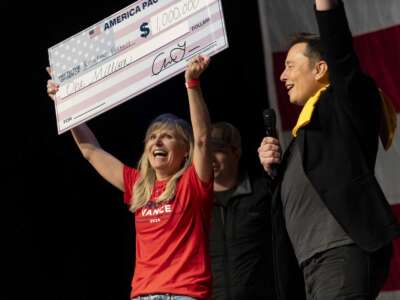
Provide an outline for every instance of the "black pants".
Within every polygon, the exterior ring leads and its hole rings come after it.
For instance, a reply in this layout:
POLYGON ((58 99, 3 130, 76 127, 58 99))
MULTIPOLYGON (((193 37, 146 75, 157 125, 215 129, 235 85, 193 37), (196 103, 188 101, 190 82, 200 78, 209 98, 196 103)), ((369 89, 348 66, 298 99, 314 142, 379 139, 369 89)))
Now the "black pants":
POLYGON ((317 254, 305 261, 302 265, 307 296, 307 300, 354 299, 361 300, 371 300, 376 298, 386 279, 389 271, 390 261, 392 254, 392 243, 375 252, 371 253, 366 252, 354 244, 331 249, 317 254))

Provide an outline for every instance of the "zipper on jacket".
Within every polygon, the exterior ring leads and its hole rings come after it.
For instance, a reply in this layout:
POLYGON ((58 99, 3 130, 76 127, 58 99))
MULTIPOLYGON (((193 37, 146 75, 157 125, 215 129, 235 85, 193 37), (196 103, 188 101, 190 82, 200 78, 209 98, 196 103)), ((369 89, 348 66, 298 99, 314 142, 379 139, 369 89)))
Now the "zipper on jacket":
POLYGON ((226 289, 227 296, 228 298, 226 299, 232 300, 232 293, 230 285, 231 285, 231 281, 229 275, 229 254, 227 242, 228 239, 227 236, 226 224, 225 219, 227 214, 224 211, 224 207, 220 205, 220 208, 221 222, 223 226, 224 240, 224 249, 225 253, 224 262, 224 278, 226 289))
MULTIPOLYGON (((224 214, 224 210, 222 206, 220 206, 220 210, 221 218, 222 225, 225 225, 225 219, 224 214)), ((225 226, 224 227, 224 234, 225 232, 225 226)))

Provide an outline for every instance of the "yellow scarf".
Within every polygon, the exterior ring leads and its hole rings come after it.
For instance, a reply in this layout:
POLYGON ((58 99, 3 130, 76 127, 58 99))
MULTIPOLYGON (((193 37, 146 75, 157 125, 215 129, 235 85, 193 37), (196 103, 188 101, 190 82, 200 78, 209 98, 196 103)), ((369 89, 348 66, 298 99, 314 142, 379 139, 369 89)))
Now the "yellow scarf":
POLYGON ((382 144, 386 152, 392 144, 395 134, 397 123, 397 118, 395 110, 391 101, 387 95, 380 89, 379 90, 382 101, 382 111, 383 115, 382 122, 380 130, 380 137, 382 144))
MULTIPOLYGON (((382 122, 380 130, 380 138, 384 148, 387 151, 392 144, 395 135, 395 131, 397 126, 397 122, 396 113, 392 103, 388 96, 381 90, 379 89, 380 94, 382 102, 381 101, 383 115, 382 122)), ((329 84, 319 90, 311 97, 309 99, 304 106, 300 114, 296 126, 292 130, 292 135, 296 138, 298 130, 306 125, 310 122, 314 109, 315 104, 317 103, 320 97, 321 93, 325 91, 329 86, 329 84)))
POLYGON ((303 127, 309 123, 311 119, 314 109, 315 104, 317 103, 319 99, 322 92, 326 90, 329 86, 329 84, 320 89, 311 97, 307 101, 303 107, 298 119, 297 122, 296 126, 292 129, 292 134, 295 138, 297 135, 297 133, 300 128, 303 127))

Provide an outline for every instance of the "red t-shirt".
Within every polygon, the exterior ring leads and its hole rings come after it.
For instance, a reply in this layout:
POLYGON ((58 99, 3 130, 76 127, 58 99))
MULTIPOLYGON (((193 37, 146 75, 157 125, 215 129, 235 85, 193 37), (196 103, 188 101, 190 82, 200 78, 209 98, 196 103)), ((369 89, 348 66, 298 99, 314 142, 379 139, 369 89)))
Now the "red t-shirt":
MULTIPOLYGON (((175 197, 158 206, 153 199, 165 190, 166 181, 157 181, 154 186, 151 200, 143 207, 135 212, 136 238, 136 260, 134 276, 132 282, 132 297, 146 294, 163 293, 177 294, 189 296, 199 299, 209 299, 211 288, 211 275, 210 264, 207 249, 207 241, 211 215, 212 201, 213 181, 206 183, 202 182, 197 175, 193 165, 186 170, 177 183, 175 197)), ((124 202, 129 205, 132 193, 132 187, 139 176, 138 170, 124 166, 124 183, 125 187, 124 202)))

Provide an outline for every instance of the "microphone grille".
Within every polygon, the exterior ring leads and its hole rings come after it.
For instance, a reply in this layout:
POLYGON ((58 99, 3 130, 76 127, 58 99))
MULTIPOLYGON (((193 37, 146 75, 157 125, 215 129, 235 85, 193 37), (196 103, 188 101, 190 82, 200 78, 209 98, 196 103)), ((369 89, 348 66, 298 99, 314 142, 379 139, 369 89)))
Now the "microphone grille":
POLYGON ((270 108, 269 109, 265 109, 263 112, 263 116, 264 124, 265 126, 271 128, 275 127, 276 123, 276 115, 274 109, 270 108))

